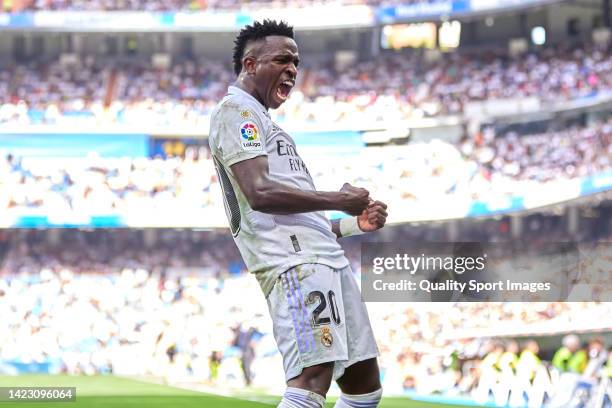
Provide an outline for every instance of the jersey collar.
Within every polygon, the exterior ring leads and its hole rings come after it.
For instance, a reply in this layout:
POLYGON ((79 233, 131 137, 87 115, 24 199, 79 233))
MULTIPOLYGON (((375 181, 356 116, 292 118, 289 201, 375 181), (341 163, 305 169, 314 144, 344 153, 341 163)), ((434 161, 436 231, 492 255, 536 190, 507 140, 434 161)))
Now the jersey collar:
POLYGON ((255 98, 250 94, 240 88, 236 86, 229 86, 228 89, 228 94, 236 95, 240 95, 250 99, 254 101, 261 109, 262 113, 263 113, 269 118, 270 118, 270 114, 269 113, 263 105, 255 98))

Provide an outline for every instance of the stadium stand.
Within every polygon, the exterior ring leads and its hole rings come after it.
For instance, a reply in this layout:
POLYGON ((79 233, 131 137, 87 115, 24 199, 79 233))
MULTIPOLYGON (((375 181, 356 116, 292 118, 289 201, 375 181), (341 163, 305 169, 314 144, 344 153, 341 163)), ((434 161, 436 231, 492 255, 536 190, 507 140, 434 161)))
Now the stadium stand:
MULTIPOLYGON (((190 380, 239 385, 247 380, 256 386, 282 386, 282 377, 278 377, 279 356, 275 351, 265 301, 256 302, 258 288, 255 279, 244 274, 244 266, 228 235, 205 232, 160 230, 153 234, 135 230, 83 232, 72 230, 52 232, 25 230, 0 233, 0 242, 9 249, 0 266, 0 310, 5 318, 0 323, 0 372, 43 371, 77 374, 111 373, 123 375, 163 374, 173 381, 190 380), (241 362, 247 348, 254 354, 245 374, 241 362)), ((551 350, 540 353, 538 343, 521 341, 522 353, 509 343, 514 336, 546 342, 546 337, 578 330, 583 332, 608 323, 612 312, 610 303, 419 303, 372 303, 368 304, 378 337, 386 388, 393 392, 423 395, 439 393, 449 396, 472 395, 476 400, 486 393, 501 394, 496 387, 506 375, 512 377, 505 395, 512 397, 511 389, 531 381, 542 369, 546 375, 550 396, 561 382, 560 357, 552 360, 551 350), (505 349, 514 356, 501 356, 505 349)), ((520 239, 535 245, 552 237, 559 240, 578 239, 588 248, 610 239, 609 228, 586 218, 578 234, 570 237, 564 229, 563 217, 536 215, 528 219, 528 227, 520 239)), ((462 227, 461 237, 510 241, 507 219, 469 222, 462 227)), ((591 387, 596 388, 607 360, 603 355, 588 354, 581 372, 593 379, 591 387)), ((430 225, 399 227, 395 233, 404 238, 437 240, 430 225)), ((360 238, 343 241, 343 245, 354 267, 359 271, 360 238)), ((609 219, 610 205, 598 207, 603 219, 609 219)), ((610 271, 609 259, 602 267, 610 271)))
MULTIPOLYGON (((318 188, 325 190, 335 190, 345 181, 360 185, 397 208, 401 204, 418 203, 427 205, 448 197, 462 202, 497 197, 527 194, 552 181, 556 182, 601 174, 610 169, 612 153, 612 118, 606 122, 540 134, 520 136, 514 133, 498 135, 486 130, 477 138, 464 138, 456 144, 439 141, 409 143, 405 146, 366 147, 359 154, 321 161, 317 160, 307 161, 318 188), (393 181, 386 184, 379 180, 393 181)), ((210 153, 206 147, 188 147, 185 157, 159 158, 104 158, 93 155, 81 158, 19 158, 9 154, 0 160, 0 209, 15 214, 62 212, 127 213, 152 209, 173 211, 177 207, 186 210, 213 207, 222 212, 218 180, 214 170, 210 153)))
POLYGON ((608 4, 554 1, 399 0, 0 0, 0 121, 0 375, 25 373, 138 376, 174 384, 207 386, 209 391, 255 389, 278 396, 284 387, 281 359, 275 344, 266 303, 226 229, 222 195, 206 142, 211 111, 235 77, 229 61, 230 32, 272 8, 296 21, 302 59, 298 81, 288 101, 271 116, 293 136, 319 190, 337 190, 345 181, 358 185, 390 205, 389 224, 379 233, 340 240, 357 278, 361 270, 361 245, 368 242, 429 243, 462 240, 498 245, 498 266, 516 277, 517 247, 536 253, 552 243, 577 244, 580 256, 572 290, 588 288, 589 302, 367 303, 381 353, 380 364, 385 394, 438 403, 469 406, 606 407, 612 403, 612 302, 605 302, 611 288, 612 174, 612 53, 608 4), (408 41, 410 48, 391 50, 383 44, 385 27, 398 29, 394 44, 427 30, 426 45, 408 41), (342 14, 356 26, 337 26, 335 13, 308 14, 310 6, 362 11, 342 14))
MULTIPOLYGON (((359 120, 372 122, 425 117, 462 114, 470 103, 479 101, 535 98, 543 104, 556 103, 589 97, 609 95, 612 90, 612 59, 609 47, 585 46, 576 48, 548 48, 514 57, 501 53, 448 53, 429 63, 423 53, 417 51, 385 56, 340 70, 325 65, 308 67, 301 72, 297 85, 287 103, 274 114, 278 121, 296 123, 320 122, 349 123, 359 120)), ((90 57, 80 64, 66 67, 58 63, 6 68, 0 72, 5 88, 0 100, 0 123, 60 123, 71 117, 88 117, 96 123, 155 124, 186 124, 198 126, 209 116, 216 100, 226 92, 226 86, 233 77, 228 65, 202 60, 179 62, 168 69, 153 69, 149 63, 98 64, 90 57)))
MULTIPOLYGON (((301 8, 319 4, 321 1, 311 0, 275 0, 253 1, 219 0, 157 0, 153 1, 137 0, 108 0, 104 1, 54 0, 31 0, 24 9, 31 10, 85 11, 117 11, 121 10, 146 11, 176 11, 235 10, 240 9, 249 10, 265 8, 292 7, 301 8)), ((397 1, 381 0, 340 0, 336 3, 343 5, 360 5, 364 4, 373 6, 397 4, 397 1)), ((441 2, 439 0, 403 0, 402 4, 428 4, 441 2)))

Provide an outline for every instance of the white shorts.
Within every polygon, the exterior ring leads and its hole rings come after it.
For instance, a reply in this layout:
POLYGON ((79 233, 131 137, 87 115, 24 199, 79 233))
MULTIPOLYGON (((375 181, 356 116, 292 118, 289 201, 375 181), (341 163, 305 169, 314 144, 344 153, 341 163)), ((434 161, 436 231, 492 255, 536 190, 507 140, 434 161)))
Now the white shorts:
POLYGON ((267 299, 270 312, 273 322, 274 335, 279 349, 282 355, 286 381, 300 375, 302 368, 328 362, 335 362, 333 377, 335 381, 343 375, 345 368, 357 362, 378 356, 378 350, 365 306, 361 299, 361 294, 349 266, 339 270, 320 264, 303 264, 292 268, 280 275, 267 299))

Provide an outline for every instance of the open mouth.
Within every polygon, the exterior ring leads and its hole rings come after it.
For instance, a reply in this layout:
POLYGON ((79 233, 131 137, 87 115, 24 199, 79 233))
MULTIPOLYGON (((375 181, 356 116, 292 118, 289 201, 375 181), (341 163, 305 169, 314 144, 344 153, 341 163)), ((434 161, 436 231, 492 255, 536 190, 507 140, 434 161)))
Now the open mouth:
POLYGON ((294 82, 290 80, 286 80, 281 83, 278 88, 277 93, 277 94, 281 100, 285 100, 287 99, 290 92, 294 85, 294 82))

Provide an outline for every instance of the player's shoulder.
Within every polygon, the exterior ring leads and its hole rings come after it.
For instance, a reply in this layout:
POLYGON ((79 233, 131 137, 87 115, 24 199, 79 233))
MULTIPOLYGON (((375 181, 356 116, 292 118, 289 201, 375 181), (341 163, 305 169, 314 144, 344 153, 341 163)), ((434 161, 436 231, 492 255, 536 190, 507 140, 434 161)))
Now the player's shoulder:
POLYGON ((248 98, 241 95, 233 94, 227 94, 217 105, 212 116, 213 120, 219 120, 226 121, 230 120, 237 121, 253 120, 257 119, 261 121, 264 115, 260 113, 257 106, 248 98))

